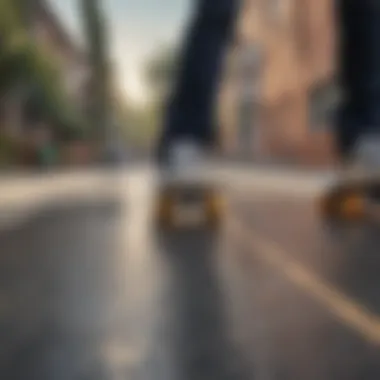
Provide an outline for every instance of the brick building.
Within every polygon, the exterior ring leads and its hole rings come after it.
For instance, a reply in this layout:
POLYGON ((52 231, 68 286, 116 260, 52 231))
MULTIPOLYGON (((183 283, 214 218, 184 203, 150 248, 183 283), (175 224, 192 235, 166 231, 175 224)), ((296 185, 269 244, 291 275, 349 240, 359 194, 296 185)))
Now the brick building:
POLYGON ((223 118, 222 140, 226 149, 232 152, 246 150, 252 156, 259 158, 308 163, 317 165, 330 163, 334 157, 331 129, 331 115, 338 96, 335 83, 335 52, 336 40, 334 30, 333 7, 332 0, 246 0, 239 20, 236 38, 227 67, 235 67, 232 71, 227 68, 225 85, 222 92, 223 118))

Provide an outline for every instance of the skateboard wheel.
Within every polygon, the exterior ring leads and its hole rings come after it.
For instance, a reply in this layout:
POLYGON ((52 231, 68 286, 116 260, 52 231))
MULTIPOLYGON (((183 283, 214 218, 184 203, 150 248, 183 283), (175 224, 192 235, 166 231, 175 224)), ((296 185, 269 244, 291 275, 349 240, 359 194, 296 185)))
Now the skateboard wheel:
POLYGON ((322 212, 325 218, 330 220, 343 221, 357 221, 362 220, 365 214, 365 199, 364 195, 359 192, 351 191, 343 191, 343 190, 328 195, 322 199, 322 212))
POLYGON ((162 227, 172 227, 174 224, 174 201, 170 195, 171 194, 164 194, 159 198, 158 203, 157 210, 157 214, 156 216, 158 225, 162 227))
POLYGON ((206 198, 205 212, 206 214, 206 221, 208 225, 215 226, 219 225, 220 221, 221 221, 224 209, 223 201, 221 197, 214 193, 210 193, 206 198))

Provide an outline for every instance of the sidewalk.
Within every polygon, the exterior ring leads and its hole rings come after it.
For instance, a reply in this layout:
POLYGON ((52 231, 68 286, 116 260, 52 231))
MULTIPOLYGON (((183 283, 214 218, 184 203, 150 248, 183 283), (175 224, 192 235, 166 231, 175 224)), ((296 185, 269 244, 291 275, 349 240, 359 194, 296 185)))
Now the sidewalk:
MULTIPOLYGON (((30 199, 39 200, 48 200, 52 197, 68 197, 74 194, 84 194, 95 195, 111 188, 110 178, 115 179, 121 175, 128 177, 138 176, 144 182, 144 177, 153 175, 155 171, 154 167, 148 163, 137 166, 132 166, 114 171, 99 169, 90 169, 33 175, 18 175, 10 176, 0 179, 0 207, 15 205, 26 202, 30 199)), ((277 189, 284 192, 288 188, 297 189, 301 192, 307 192, 320 190, 325 185, 334 177, 333 171, 313 171, 271 166, 247 166, 231 163, 211 165, 212 176, 221 178, 223 182, 240 186, 258 186, 263 189, 277 189)))
POLYGON ((240 189, 245 188, 254 194, 259 192, 271 195, 279 194, 307 198, 315 197, 322 192, 324 188, 332 182, 336 175, 332 170, 310 171, 289 168, 267 167, 243 167, 240 165, 225 165, 216 176, 223 177, 222 180, 228 186, 235 187, 240 189))
MULTIPOLYGON (((47 174, 29 175, 15 175, 0 179, 0 211, 22 209, 35 209, 46 203, 59 200, 68 201, 74 197, 85 197, 90 199, 107 196, 121 189, 119 180, 123 177, 129 179, 135 178, 141 187, 147 186, 147 180, 154 175, 154 168, 148 164, 135 167, 128 167, 114 172, 102 169, 96 169, 77 171, 59 172, 47 174)), ((269 193, 283 193, 308 197, 316 195, 334 176, 333 172, 329 171, 310 172, 298 170, 272 167, 248 166, 224 163, 213 166, 211 170, 213 175, 227 185, 239 188, 246 187, 255 192, 261 191, 269 193)))
POLYGON ((99 170, 85 170, 87 171, 62 172, 46 174, 30 175, 18 175, 8 176, 0 180, 0 228, 12 224, 17 219, 24 218, 38 211, 42 207, 53 203, 55 204, 79 199, 94 200, 110 196, 115 193, 116 187, 112 182, 115 178, 111 173, 99 170))

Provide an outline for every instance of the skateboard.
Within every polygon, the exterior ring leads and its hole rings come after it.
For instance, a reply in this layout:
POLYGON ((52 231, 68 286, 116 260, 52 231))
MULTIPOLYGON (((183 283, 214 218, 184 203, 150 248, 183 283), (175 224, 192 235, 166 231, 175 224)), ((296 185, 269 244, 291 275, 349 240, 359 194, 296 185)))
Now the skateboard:
POLYGON ((208 228, 215 229, 220 225, 224 210, 224 201, 222 196, 220 187, 210 181, 204 180, 171 181, 166 180, 161 183, 159 187, 156 205, 156 221, 159 227, 167 229, 184 228, 200 223, 208 228))
POLYGON ((321 201, 321 210, 323 218, 327 220, 334 221, 349 222, 362 221, 372 214, 373 211, 376 211, 376 205, 380 205, 380 174, 375 175, 367 173, 344 179, 338 180, 332 185, 327 190, 322 196, 321 201))

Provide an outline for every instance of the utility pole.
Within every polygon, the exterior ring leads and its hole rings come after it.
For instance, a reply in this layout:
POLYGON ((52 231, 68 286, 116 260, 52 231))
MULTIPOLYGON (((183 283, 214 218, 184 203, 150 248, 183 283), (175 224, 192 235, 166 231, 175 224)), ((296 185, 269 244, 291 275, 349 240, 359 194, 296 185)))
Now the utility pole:
POLYGON ((108 134, 108 130, 110 126, 110 98, 109 67, 106 37, 106 28, 105 24, 104 13, 101 7, 101 0, 80 0, 82 9, 85 36, 88 48, 88 53, 91 69, 91 76, 89 90, 87 95, 89 98, 89 103, 88 118, 102 153, 103 153, 107 142, 108 134))

